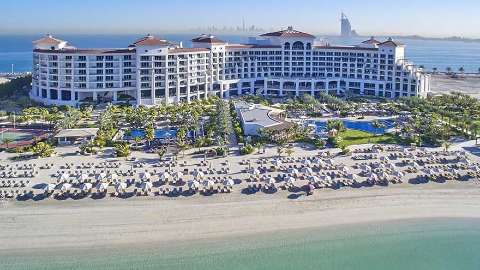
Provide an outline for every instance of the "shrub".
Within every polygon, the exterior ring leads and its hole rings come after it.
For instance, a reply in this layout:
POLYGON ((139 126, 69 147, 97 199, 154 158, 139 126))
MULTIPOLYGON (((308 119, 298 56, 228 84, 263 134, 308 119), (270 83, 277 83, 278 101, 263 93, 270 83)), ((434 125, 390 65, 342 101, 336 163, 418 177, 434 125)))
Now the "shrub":
POLYGON ((246 144, 245 146, 240 149, 240 154, 242 155, 246 155, 251 154, 255 151, 255 147, 250 144, 246 144))
POLYGON ((32 148, 32 152, 33 152, 35 156, 44 158, 45 157, 50 157, 53 153, 54 155, 54 148, 49 144, 44 142, 40 142, 33 146, 32 148))

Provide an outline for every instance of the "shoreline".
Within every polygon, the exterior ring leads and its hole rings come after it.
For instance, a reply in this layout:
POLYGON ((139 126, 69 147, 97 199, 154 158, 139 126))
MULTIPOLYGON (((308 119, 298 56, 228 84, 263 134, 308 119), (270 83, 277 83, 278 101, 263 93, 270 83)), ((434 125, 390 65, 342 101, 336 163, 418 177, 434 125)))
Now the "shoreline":
POLYGON ((205 241, 219 241, 223 239, 248 237, 276 233, 290 233, 301 230, 329 229, 339 226, 354 226, 406 220, 439 219, 480 219, 480 206, 476 203, 480 198, 480 191, 475 183, 457 183, 443 186, 432 184, 428 184, 416 187, 398 187, 318 192, 311 197, 294 200, 274 195, 254 195, 248 199, 237 196, 228 197, 176 199, 146 200, 73 202, 15 203, 4 205, 0 215, 0 255, 47 252, 73 250, 109 249, 113 250, 154 247, 159 248, 180 245, 188 245, 205 241))

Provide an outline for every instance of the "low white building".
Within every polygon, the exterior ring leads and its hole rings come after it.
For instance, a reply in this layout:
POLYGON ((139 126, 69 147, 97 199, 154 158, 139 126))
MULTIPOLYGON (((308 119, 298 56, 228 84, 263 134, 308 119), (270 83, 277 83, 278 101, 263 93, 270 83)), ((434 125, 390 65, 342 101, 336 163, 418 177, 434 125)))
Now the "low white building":
POLYGON ((262 129, 268 129, 275 128, 282 129, 290 127, 292 124, 281 119, 280 115, 282 111, 280 110, 256 104, 249 104, 241 101, 239 102, 235 102, 235 108, 244 132, 244 136, 259 136, 262 129))
POLYGON ((61 130, 54 136, 57 140, 59 145, 65 145, 78 143, 89 142, 93 141, 99 129, 97 128, 80 128, 76 129, 65 129, 61 130))

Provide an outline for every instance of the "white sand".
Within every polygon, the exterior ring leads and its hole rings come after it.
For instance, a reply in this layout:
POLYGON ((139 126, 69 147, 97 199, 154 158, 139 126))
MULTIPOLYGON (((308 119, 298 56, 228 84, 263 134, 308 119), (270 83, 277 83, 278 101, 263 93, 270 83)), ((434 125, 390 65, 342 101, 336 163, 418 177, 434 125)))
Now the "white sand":
POLYGON ((238 194, 219 195, 211 197, 196 196, 189 198, 154 198, 119 200, 90 200, 60 202, 52 200, 37 202, 11 202, 0 205, 0 253, 20 252, 28 250, 30 252, 70 248, 76 249, 89 248, 136 246, 166 246, 172 241, 211 239, 230 237, 295 229, 317 228, 327 226, 406 219, 429 218, 480 218, 480 191, 478 182, 461 183, 455 182, 444 184, 409 185, 384 188, 374 188, 331 190, 317 191, 315 195, 307 198, 303 196, 296 199, 286 198, 285 192, 273 195, 259 194, 247 196, 238 194))
POLYGON ((462 78, 452 78, 449 76, 441 74, 432 75, 431 85, 431 89, 433 93, 440 94, 447 94, 453 91, 457 92, 461 92, 479 98, 480 96, 480 75, 469 75, 462 78))

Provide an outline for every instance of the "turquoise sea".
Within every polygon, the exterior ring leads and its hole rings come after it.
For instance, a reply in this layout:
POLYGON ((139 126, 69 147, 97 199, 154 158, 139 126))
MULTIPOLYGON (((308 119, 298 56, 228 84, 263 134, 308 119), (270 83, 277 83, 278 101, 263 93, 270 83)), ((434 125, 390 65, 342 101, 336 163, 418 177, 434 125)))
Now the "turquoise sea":
MULTIPOLYGON (((401 39, 400 41, 407 44, 406 57, 418 65, 422 65, 427 69, 431 70, 435 67, 440 71, 445 71, 448 66, 456 71, 462 66, 466 72, 478 72, 480 67, 480 48, 479 43, 473 42, 430 40, 401 39)), ((32 65, 32 41, 36 40, 42 37, 42 33, 37 35, 0 35, 0 72, 10 72, 13 64, 14 71, 19 72, 31 71, 32 65)), ((127 46, 140 37, 144 36, 146 33, 133 34, 101 35, 86 35, 58 34, 52 33, 57 37, 68 41, 73 45, 82 48, 121 48, 127 46)), ((350 45, 357 44, 366 39, 366 37, 361 37, 349 39, 343 39, 336 37, 317 35, 318 39, 334 44, 339 44, 350 45)), ((184 46, 190 46, 190 40, 200 33, 195 34, 155 34, 155 35, 172 41, 183 42, 184 46)), ((230 43, 244 43, 248 42, 248 36, 243 35, 219 35, 220 38, 230 43)), ((387 37, 378 37, 378 39, 384 39, 387 37)))
POLYGON ((292 231, 254 236, 182 243, 173 243, 166 246, 132 247, 112 249, 107 247, 83 250, 44 251, 28 254, 8 256, 0 253, 0 269, 18 270, 23 269, 139 269, 250 269, 339 269, 374 270, 378 269, 401 270, 407 269, 424 270, 476 270, 480 269, 480 220, 464 219, 434 219, 432 220, 409 220, 396 222, 342 226, 331 228, 292 231))

